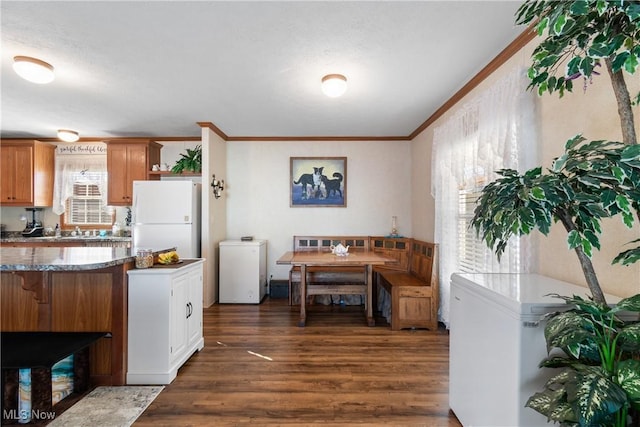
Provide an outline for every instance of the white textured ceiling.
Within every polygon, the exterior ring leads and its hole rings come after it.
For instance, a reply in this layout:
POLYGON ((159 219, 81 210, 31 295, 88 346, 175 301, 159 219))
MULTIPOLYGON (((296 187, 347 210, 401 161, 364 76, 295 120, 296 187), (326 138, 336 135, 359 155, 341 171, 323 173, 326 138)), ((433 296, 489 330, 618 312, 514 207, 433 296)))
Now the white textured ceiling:
POLYGON ((514 14, 520 3, 512 1, 321 2, 159 1, 42 1, 1 1, 2 68, 1 85, 1 137, 53 138, 57 128, 77 129, 83 137, 197 137, 202 132, 196 122, 212 122, 228 136, 274 137, 309 136, 408 136, 524 30, 514 25, 514 14), (14 55, 35 56, 54 65, 57 79, 49 85, 36 85, 20 79, 10 68, 14 55), (322 75, 340 72, 348 77, 349 89, 343 97, 334 99, 323 96, 319 86, 322 75))

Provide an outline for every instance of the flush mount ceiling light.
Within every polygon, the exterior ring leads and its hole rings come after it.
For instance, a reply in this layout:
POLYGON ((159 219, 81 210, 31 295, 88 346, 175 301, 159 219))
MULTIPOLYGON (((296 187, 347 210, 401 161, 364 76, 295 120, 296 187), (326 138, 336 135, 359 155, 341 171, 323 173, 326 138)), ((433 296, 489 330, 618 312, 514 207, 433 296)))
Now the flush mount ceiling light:
POLYGON ((54 67, 46 62, 35 58, 24 56, 15 56, 13 67, 15 72, 21 77, 31 82, 41 84, 49 83, 54 80, 54 67))
POLYGON ((79 136, 78 132, 71 130, 64 129, 60 129, 57 133, 59 139, 60 139, 66 142, 75 142, 79 140, 79 136))
POLYGON ((325 95, 329 97, 338 97, 344 94, 347 89, 347 80, 345 76, 340 74, 330 74, 322 77, 322 90, 325 95))

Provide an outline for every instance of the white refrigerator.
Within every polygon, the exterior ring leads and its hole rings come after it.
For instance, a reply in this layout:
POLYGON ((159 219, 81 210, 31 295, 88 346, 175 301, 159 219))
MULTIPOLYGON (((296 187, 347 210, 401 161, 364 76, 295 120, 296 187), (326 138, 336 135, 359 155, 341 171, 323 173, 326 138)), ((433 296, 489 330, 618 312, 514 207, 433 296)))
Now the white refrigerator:
MULTIPOLYGON (((547 426, 546 417, 525 406, 529 397, 543 389, 544 383, 557 371, 550 369, 541 369, 537 366, 547 356, 544 329, 546 322, 543 315, 567 308, 563 300, 547 295, 553 293, 569 296, 578 295, 586 298, 589 293, 587 288, 535 274, 455 274, 451 278, 450 317, 449 405, 463 426, 547 426)), ((616 303, 620 298, 607 295, 607 302, 616 303)))
POLYGON ((228 240, 219 242, 220 249, 219 288, 219 303, 240 303, 259 304, 265 296, 267 291, 266 252, 266 240, 243 241, 239 240, 228 240))
POLYGON ((132 244, 134 249, 147 249, 160 250, 175 247, 179 256, 183 258, 199 258, 201 241, 200 215, 201 205, 201 184, 190 181, 133 181, 132 231, 132 244))

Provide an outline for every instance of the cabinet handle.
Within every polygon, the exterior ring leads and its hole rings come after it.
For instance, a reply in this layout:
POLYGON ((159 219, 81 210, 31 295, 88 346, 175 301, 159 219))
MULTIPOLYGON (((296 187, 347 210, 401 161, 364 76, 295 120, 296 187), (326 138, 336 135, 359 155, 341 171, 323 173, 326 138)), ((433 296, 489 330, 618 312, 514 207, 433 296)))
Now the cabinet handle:
POLYGON ((193 308, 192 303, 188 302, 186 305, 186 312, 187 310, 186 318, 192 317, 191 316, 193 312, 193 308))
POLYGON ((189 312, 189 303, 186 303, 186 318, 188 319, 190 315, 189 312))

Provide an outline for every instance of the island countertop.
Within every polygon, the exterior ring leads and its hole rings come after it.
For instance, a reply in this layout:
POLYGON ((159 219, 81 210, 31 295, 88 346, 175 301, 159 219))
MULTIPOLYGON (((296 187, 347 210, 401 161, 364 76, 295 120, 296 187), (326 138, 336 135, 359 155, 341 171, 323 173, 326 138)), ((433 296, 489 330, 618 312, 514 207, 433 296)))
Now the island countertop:
POLYGON ((12 236, 0 238, 0 244, 7 243, 48 243, 61 242, 65 243, 72 242, 76 243, 87 242, 118 242, 129 243, 132 241, 131 237, 109 236, 68 236, 56 237, 52 236, 34 237, 12 236))
POLYGON ((135 261, 135 251, 129 248, 93 247, 38 247, 34 248, 8 247, 0 247, 0 271, 76 271, 102 269, 135 261))

